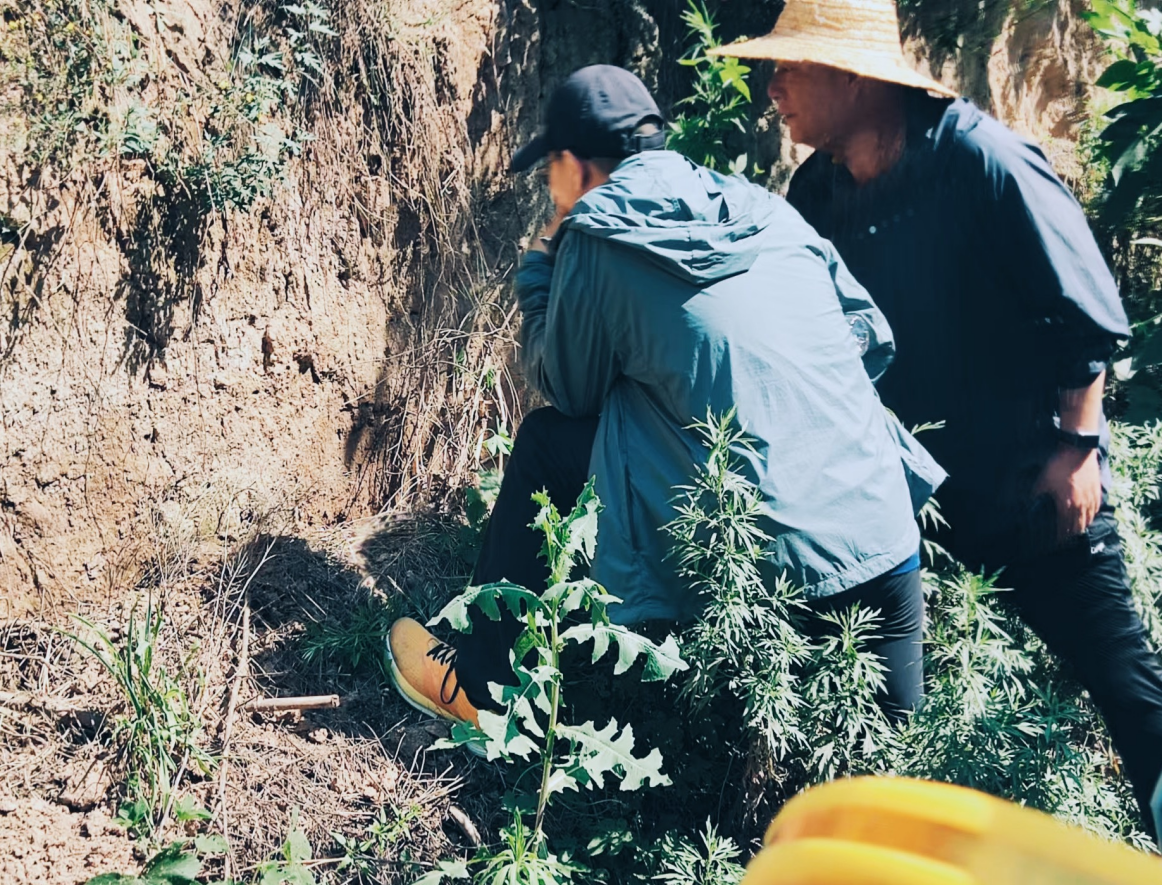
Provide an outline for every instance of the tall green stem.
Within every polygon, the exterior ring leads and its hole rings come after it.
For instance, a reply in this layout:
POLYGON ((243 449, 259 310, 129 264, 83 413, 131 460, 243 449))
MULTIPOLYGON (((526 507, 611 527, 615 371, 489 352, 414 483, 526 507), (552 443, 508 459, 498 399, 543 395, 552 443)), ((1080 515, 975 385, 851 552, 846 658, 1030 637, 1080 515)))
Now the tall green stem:
POLYGON ((545 750, 542 759, 542 776, 534 827, 535 835, 539 840, 543 835, 542 830, 543 815, 549 798, 549 786, 558 718, 560 691, 558 612, 559 604, 553 604, 550 616, 550 648, 552 659, 551 664, 557 675, 550 692, 550 717, 546 734, 545 750))

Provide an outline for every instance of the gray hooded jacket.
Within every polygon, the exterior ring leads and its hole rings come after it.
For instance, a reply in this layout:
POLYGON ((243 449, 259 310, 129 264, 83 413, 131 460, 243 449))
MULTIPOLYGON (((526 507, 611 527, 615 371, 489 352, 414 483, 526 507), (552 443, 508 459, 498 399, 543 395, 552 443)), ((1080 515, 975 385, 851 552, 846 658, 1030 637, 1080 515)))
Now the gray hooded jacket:
POLYGON ((737 421, 754 443, 754 452, 740 451, 742 474, 763 493, 762 527, 774 538, 766 554, 776 573, 784 573, 812 599, 835 594, 888 572, 918 551, 919 533, 913 514, 943 477, 939 468, 883 408, 872 382, 888 365, 894 351, 890 329, 864 289, 852 278, 834 251, 783 199, 738 177, 724 177, 669 151, 651 151, 623 160, 606 183, 583 196, 565 221, 551 256, 533 251, 524 258, 515 285, 523 315, 522 354, 527 376, 554 406, 569 416, 601 416, 590 464, 602 504, 593 577, 624 602, 610 611, 622 623, 695 616, 698 601, 675 573, 663 527, 676 516, 675 497, 707 454, 693 423, 737 408, 737 421), (870 339, 863 359, 851 329, 856 316, 870 339))

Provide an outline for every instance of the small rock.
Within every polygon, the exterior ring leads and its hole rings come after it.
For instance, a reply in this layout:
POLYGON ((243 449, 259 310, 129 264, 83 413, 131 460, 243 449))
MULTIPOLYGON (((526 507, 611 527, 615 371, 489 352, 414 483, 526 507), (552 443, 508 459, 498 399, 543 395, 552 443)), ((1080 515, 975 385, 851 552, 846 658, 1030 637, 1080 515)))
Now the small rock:
POLYGON ((40 487, 45 487, 53 484, 57 482, 65 471, 61 464, 54 462, 49 462, 41 465, 36 474, 35 479, 37 483, 40 487))
POLYGON ((100 810, 96 809, 86 814, 81 823, 81 833, 93 839, 119 830, 109 817, 100 810))
POLYGON ((111 784, 111 780, 107 767, 103 762, 78 759, 65 768, 66 780, 65 787, 60 796, 60 801, 74 811, 88 811, 98 804, 104 799, 111 784))
POLYGON ((13 799, 9 797, 0 798, 0 813, 5 815, 10 814, 18 810, 18 803, 13 799))

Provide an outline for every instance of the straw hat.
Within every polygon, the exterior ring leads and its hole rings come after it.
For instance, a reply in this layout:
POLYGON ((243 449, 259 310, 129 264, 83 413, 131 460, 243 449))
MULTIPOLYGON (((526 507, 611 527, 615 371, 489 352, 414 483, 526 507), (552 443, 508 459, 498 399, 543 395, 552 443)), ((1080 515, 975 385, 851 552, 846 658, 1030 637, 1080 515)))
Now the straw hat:
POLYGON ((773 31, 768 35, 709 50, 709 54, 782 61, 809 62, 836 68, 873 79, 922 89, 948 97, 956 97, 956 92, 912 69, 906 61, 902 49, 895 0, 788 0, 773 31))

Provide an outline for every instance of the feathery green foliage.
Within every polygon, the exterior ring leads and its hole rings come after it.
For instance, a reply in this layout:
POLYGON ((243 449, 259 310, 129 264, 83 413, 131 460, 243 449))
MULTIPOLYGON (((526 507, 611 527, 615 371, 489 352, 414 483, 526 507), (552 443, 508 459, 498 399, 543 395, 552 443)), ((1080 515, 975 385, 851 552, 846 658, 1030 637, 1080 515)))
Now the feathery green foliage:
MULTIPOLYGON (((767 536, 762 530, 757 489, 735 470, 735 456, 749 444, 730 414, 699 425, 708 445, 708 459, 682 497, 671 531, 679 570, 706 601, 702 617, 682 635, 681 650, 691 669, 682 677, 682 695, 697 713, 723 692, 740 704, 749 747, 727 748, 738 768, 758 762, 781 796, 844 774, 887 772, 962 784, 1046 810, 1103 835, 1146 844, 1128 787, 1110 763, 1110 744, 1092 706, 1027 629, 1001 604, 1003 583, 972 574, 953 563, 928 577, 928 617, 925 664, 927 695, 918 711, 902 726, 892 726, 875 702, 883 683, 882 663, 865 648, 876 624, 876 613, 856 608, 823 617, 826 629, 807 630, 808 610, 800 594, 783 579, 763 581, 762 562, 767 536)), ((1119 431, 1123 475, 1156 477, 1162 457, 1161 431, 1119 431)), ((1155 537, 1131 526, 1142 550, 1137 560, 1149 575, 1161 560, 1155 537)))

